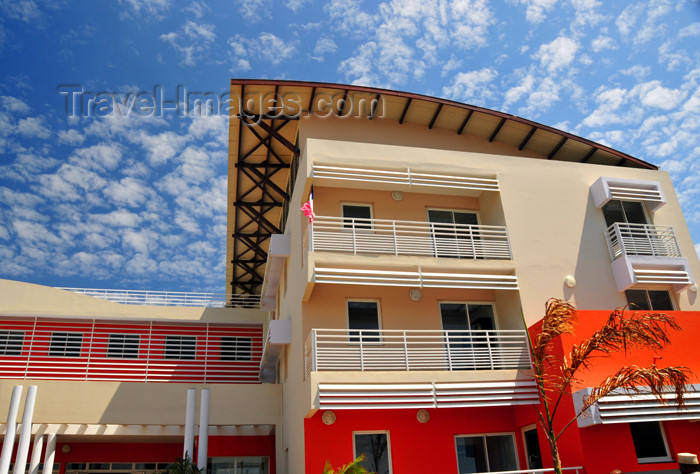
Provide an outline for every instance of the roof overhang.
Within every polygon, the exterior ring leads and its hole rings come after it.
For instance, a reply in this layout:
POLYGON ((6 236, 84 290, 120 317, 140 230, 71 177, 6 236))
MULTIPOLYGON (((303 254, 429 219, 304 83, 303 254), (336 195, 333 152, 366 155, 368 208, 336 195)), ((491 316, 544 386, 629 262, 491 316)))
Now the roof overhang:
POLYGON ((299 120, 310 115, 329 117, 364 117, 370 120, 392 120, 402 124, 414 124, 426 127, 426 131, 434 129, 451 131, 459 135, 479 136, 491 142, 501 142, 551 160, 653 169, 658 167, 629 155, 570 133, 512 115, 480 107, 423 95, 361 86, 297 81, 232 79, 229 106, 229 202, 236 210, 229 214, 227 248, 227 281, 231 286, 231 293, 259 293, 263 280, 269 242, 272 234, 284 233, 286 211, 300 152, 297 141, 299 120))

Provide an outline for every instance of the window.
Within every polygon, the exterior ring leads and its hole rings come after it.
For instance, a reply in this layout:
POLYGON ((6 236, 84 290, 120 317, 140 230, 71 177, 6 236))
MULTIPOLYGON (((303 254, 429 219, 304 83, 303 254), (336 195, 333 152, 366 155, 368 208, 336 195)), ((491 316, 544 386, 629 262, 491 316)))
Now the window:
POLYGON ((456 437, 456 447, 458 463, 458 470, 459 474, 501 471, 513 471, 518 469, 514 438, 513 434, 495 435, 461 436, 456 437))
POLYGON ((495 321, 493 304, 461 303, 440 303, 440 310, 443 330, 447 331, 445 344, 449 352, 449 364, 452 370, 472 370, 488 368, 492 368, 491 352, 487 335, 483 331, 495 329, 495 321))
POLYGON ((661 422, 654 421, 648 422, 630 423, 630 428, 637 458, 640 463, 646 463, 671 461, 661 422))
POLYGON ((430 209, 428 212, 428 221, 431 223, 436 255, 438 257, 465 258, 478 258, 474 245, 474 240, 480 240, 480 236, 472 229, 464 227, 464 225, 478 225, 477 213, 473 212, 446 210, 434 210, 430 209))
POLYGON ((674 310, 673 300, 669 291, 665 290, 648 290, 641 289, 637 290, 626 290, 625 293, 630 310, 656 311, 670 311, 674 310))
POLYGON ((649 222, 647 218, 643 203, 635 201, 631 201, 609 200, 602 208, 606 223, 608 227, 615 223, 648 224, 649 222))
POLYGON ((110 334, 108 340, 107 357, 118 358, 138 358, 139 340, 139 334, 110 334))
POLYGON ((0 332, 0 355, 5 356, 20 356, 21 354, 24 337, 24 331, 12 331, 4 330, 0 332))
POLYGON ((212 457, 208 458, 208 465, 206 471, 211 474, 268 474, 268 457, 262 456, 249 456, 247 457, 212 457))
POLYGON ((171 335, 167 335, 165 343, 165 359, 182 360, 195 360, 196 336, 171 335))
POLYGON ((348 328, 356 331, 350 331, 350 341, 353 342, 379 342, 379 332, 367 330, 376 330, 380 328, 378 302, 374 301, 347 301, 348 315, 348 328))
POLYGON ((368 471, 378 474, 389 474, 391 470, 388 433, 354 433, 354 445, 355 459, 364 453, 365 458, 362 464, 368 471))
POLYGON ((369 230, 371 227, 372 210, 370 205, 364 204, 342 204, 343 226, 345 228, 365 229, 369 230))
POLYGON ((542 469, 543 467, 542 459, 536 425, 523 429, 523 433, 524 445, 526 453, 527 465, 527 469, 542 469))
POLYGON ((49 356, 68 357, 80 357, 82 342, 82 333, 54 332, 51 336, 49 351, 49 356))
POLYGON ((252 358, 252 338, 248 337, 228 336, 223 336, 221 339, 221 360, 232 361, 250 361, 252 358))

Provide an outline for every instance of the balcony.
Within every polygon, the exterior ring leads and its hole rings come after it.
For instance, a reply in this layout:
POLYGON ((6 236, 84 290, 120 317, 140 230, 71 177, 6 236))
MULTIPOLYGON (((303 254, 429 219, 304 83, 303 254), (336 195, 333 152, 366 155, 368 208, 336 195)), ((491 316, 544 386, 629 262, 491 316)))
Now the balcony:
POLYGON ((673 227, 643 224, 615 223, 606 230, 606 239, 611 259, 613 261, 622 255, 629 255, 663 257, 681 257, 680 251, 673 227))
POLYGON ((117 303, 131 305, 171 306, 194 307, 207 307, 216 308, 233 307, 260 308, 260 295, 192 292, 159 291, 141 290, 75 288, 57 287, 57 289, 94 297, 117 303))
POLYGON ((315 217, 314 222, 309 224, 308 233, 305 239, 305 248, 309 251, 323 251, 356 254, 395 255, 441 257, 467 259, 487 259, 510 260, 512 256, 507 230, 502 226, 447 224, 413 221, 406 221, 333 217, 315 217))
POLYGON ((670 287, 678 293, 694 284, 694 280, 687 259, 682 257, 673 227, 644 224, 614 223, 605 232, 606 241, 612 263, 613 271, 618 291, 624 291, 636 285, 642 286, 649 285, 661 285, 670 287))
POLYGON ((531 369, 527 345, 527 337, 524 330, 473 330, 469 331, 455 330, 444 331, 436 330, 359 330, 337 329, 312 329, 305 344, 305 366, 307 374, 317 371, 437 371, 531 369))

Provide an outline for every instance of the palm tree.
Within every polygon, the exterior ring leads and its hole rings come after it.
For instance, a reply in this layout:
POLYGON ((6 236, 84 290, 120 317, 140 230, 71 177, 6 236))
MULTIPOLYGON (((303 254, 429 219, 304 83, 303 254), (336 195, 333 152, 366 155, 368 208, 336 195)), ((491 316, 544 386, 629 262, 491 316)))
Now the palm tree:
POLYGON ((537 411, 538 419, 549 443, 555 472, 561 474, 561 461, 556 441, 573 422, 600 399, 618 389, 654 395, 662 404, 666 402, 662 395, 671 391, 675 393, 675 402, 680 409, 684 404, 684 397, 690 377, 690 370, 686 367, 670 367, 660 368, 653 365, 649 367, 625 366, 593 388, 591 394, 584 398, 583 405, 562 428, 555 428, 554 421, 558 409, 565 395, 571 393, 572 384, 578 381, 576 375, 578 371, 588 369, 595 357, 606 356, 632 348, 646 348, 661 350, 670 343, 668 330, 678 331, 680 327, 672 316, 661 313, 644 313, 630 312, 620 308, 613 311, 604 325, 591 336, 573 347, 568 355, 559 355, 554 351, 552 343, 556 338, 564 334, 573 334, 577 320, 577 310, 565 301, 552 298, 546 304, 546 311, 540 331, 533 338, 528 334, 529 346, 536 380, 542 405, 537 411))
POLYGON ((335 470, 331 465, 327 461, 322 474, 373 474, 368 471, 361 465, 364 460, 364 455, 360 455, 359 457, 352 462, 341 467, 335 470))

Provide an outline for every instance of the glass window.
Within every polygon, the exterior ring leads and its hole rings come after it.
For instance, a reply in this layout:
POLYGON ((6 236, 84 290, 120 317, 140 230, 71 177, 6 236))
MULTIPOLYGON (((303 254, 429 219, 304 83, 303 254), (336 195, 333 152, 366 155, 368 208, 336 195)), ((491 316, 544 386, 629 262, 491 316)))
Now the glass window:
POLYGON ((654 422, 648 422, 630 423, 630 428, 637 458, 640 463, 671 461, 661 423, 654 420, 654 422))
POLYGON ((221 360, 234 361, 250 361, 252 358, 252 338, 248 337, 228 336, 223 336, 221 339, 221 360))
POLYGON ((264 456, 250 456, 246 457, 217 457, 209 458, 206 472, 210 474, 268 474, 268 457, 264 456))
POLYGON ((378 474, 388 474, 391 472, 390 465, 390 457, 389 450, 388 433, 370 433, 366 434, 354 434, 355 458, 364 454, 365 458, 362 464, 368 471, 378 474))
POLYGON ((375 330, 379 329, 379 315, 378 302, 374 301, 347 301, 348 313, 348 328, 355 331, 350 331, 350 342, 360 342, 360 334, 359 330, 362 330, 362 342, 379 342, 379 332, 367 330, 375 330))
POLYGON ((670 311, 674 310, 673 301, 669 291, 665 290, 654 290, 635 289, 631 290, 626 290, 625 293, 630 310, 655 311, 670 311))
POLYGON ((456 438, 456 446, 458 462, 458 470, 460 474, 518 470, 515 449, 514 438, 512 434, 500 435, 460 436, 456 438))
POLYGON ((649 223, 645 212, 643 203, 635 201, 630 201, 610 200, 602 208, 606 222, 608 227, 617 222, 622 223, 645 224, 649 223))
POLYGON ((495 320, 494 316, 493 305, 489 304, 448 303, 440 303, 440 308, 443 330, 491 330, 495 329, 495 320))
POLYGON ((370 205, 342 204, 342 212, 344 220, 344 228, 367 229, 371 229, 372 210, 370 205))
POLYGON ((139 340, 139 334, 110 334, 108 340, 107 357, 120 358, 138 358, 139 340))
POLYGON ((165 343, 165 359, 182 360, 195 360, 196 341, 196 336, 172 335, 167 335, 165 343))
POLYGON ((5 356, 20 356, 21 354, 24 337, 24 331, 12 331, 4 330, 0 332, 0 355, 5 356))
POLYGON ((54 332, 51 336, 49 351, 49 356, 68 357, 79 357, 81 352, 82 340, 82 333, 54 332))

